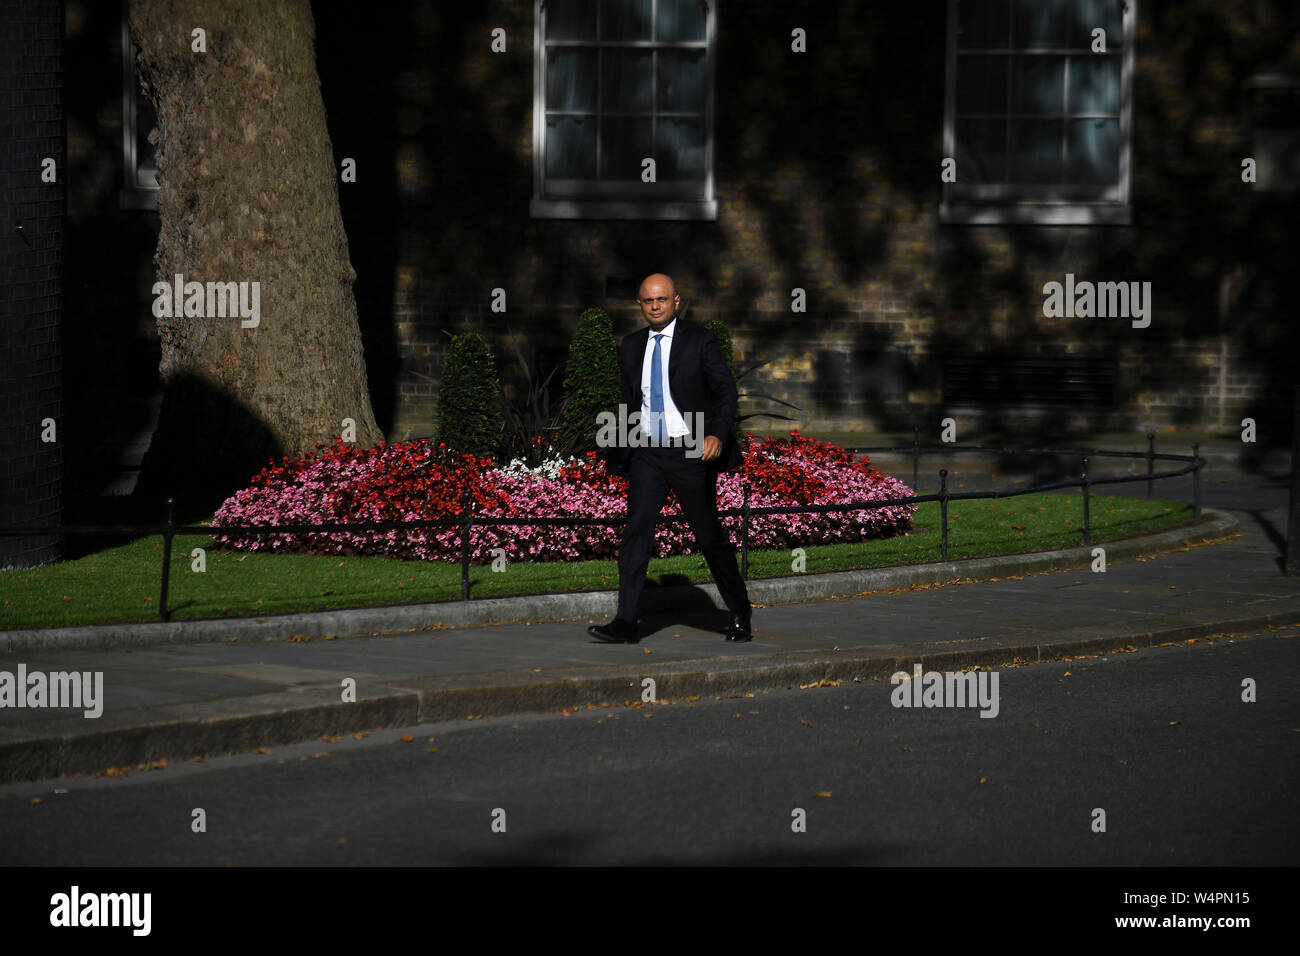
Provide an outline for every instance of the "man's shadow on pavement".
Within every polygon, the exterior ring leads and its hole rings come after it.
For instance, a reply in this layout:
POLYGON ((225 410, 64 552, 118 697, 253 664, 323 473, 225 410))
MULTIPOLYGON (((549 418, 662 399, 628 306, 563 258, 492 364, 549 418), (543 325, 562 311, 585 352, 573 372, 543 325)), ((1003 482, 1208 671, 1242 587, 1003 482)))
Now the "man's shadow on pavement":
POLYGON ((718 608, 717 601, 699 586, 691 584, 684 574, 660 574, 657 586, 647 583, 638 606, 641 639, 675 627, 684 626, 724 635, 732 617, 726 608, 718 608))

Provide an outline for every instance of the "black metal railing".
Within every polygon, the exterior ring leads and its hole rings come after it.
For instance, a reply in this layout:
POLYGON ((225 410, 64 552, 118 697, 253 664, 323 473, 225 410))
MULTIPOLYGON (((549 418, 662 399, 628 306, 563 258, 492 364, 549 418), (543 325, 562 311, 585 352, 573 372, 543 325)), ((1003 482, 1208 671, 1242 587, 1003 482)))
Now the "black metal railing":
POLYGON ((1055 455, 1072 454, 1083 456, 1130 458, 1140 458, 1146 461, 1147 469, 1145 477, 1147 483, 1146 498, 1152 495, 1152 483, 1159 477, 1154 472, 1155 459, 1191 460, 1197 458, 1198 442, 1192 442, 1193 456, 1159 453, 1155 452, 1155 433, 1146 432, 1147 450, 1143 452, 1106 451, 1093 449, 1045 448, 972 445, 960 445, 952 443, 922 445, 919 440, 919 426, 914 426, 914 441, 908 446, 868 446, 856 447, 848 450, 857 453, 910 451, 912 456, 912 488, 918 487, 920 457, 927 452, 939 452, 944 454, 974 452, 1005 455, 1009 454, 1026 455, 1034 454, 1055 455))
MULTIPOLYGON (((949 561, 949 502, 956 500, 998 499, 1068 488, 1080 488, 1083 492, 1083 545, 1091 546, 1090 495, 1094 486, 1146 481, 1148 498, 1154 481, 1191 474, 1193 478, 1193 518, 1200 517, 1199 471, 1207 462, 1198 455, 1199 443, 1191 443, 1192 455, 1155 452, 1153 433, 1147 433, 1147 452, 1126 452, 1089 449, 1036 449, 947 444, 922 446, 915 434, 912 445, 848 449, 853 452, 913 452, 913 489, 919 478, 919 459, 924 452, 977 452, 1007 454, 1080 455, 1080 478, 998 491, 953 493, 947 489, 948 468, 939 469, 939 493, 902 498, 830 504, 752 507, 749 503, 750 485, 742 485, 742 507, 717 511, 720 518, 740 516, 740 561, 742 577, 748 579, 750 521, 755 515, 849 512, 938 501, 940 505, 940 560, 949 561), (1147 462, 1146 474, 1095 478, 1087 471, 1090 457, 1141 458, 1147 462), (1189 462, 1182 468, 1159 472, 1153 470, 1156 459, 1189 462)), ((521 525, 544 526, 623 525, 627 516, 604 518, 568 516, 475 516, 469 486, 462 495, 462 513, 446 518, 402 521, 263 525, 216 525, 176 526, 174 518, 175 498, 168 498, 166 520, 163 525, 66 525, 43 527, 0 528, 1 536, 30 536, 72 534, 161 534, 163 539, 159 621, 166 621, 172 544, 175 537, 192 535, 227 536, 296 533, 392 531, 454 526, 460 526, 461 600, 470 600, 471 535, 474 527, 521 525)), ((661 517, 659 523, 687 522, 684 515, 661 517)))

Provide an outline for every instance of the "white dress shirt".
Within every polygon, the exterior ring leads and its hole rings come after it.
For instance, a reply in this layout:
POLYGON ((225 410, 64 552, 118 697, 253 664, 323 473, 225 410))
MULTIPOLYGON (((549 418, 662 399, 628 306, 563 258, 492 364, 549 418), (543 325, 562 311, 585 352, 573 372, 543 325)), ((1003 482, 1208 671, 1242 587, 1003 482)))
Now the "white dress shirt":
MULTIPOLYGON (((664 400, 664 430, 667 437, 676 438, 688 435, 690 431, 680 411, 673 401, 668 379, 671 348, 677 319, 675 316, 662 331, 663 338, 659 339, 662 379, 662 392, 664 400)), ((652 436, 656 431, 651 410, 651 378, 656 330, 650 328, 642 364, 641 385, 642 400, 641 417, 642 428, 652 436)))

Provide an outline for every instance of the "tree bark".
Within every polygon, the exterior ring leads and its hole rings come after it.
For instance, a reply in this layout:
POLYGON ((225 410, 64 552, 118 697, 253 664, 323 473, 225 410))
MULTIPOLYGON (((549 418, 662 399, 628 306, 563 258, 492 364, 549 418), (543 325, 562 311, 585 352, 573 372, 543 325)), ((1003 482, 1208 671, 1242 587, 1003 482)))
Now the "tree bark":
POLYGON ((131 0, 130 25, 142 87, 157 107, 160 235, 155 260, 158 282, 203 282, 205 309, 216 312, 206 292, 208 282, 248 283, 247 306, 258 289, 258 325, 238 315, 185 316, 184 301, 171 303, 176 315, 159 317, 163 403, 137 491, 207 498, 236 491, 268 458, 306 453, 341 436, 344 418, 354 420, 357 445, 367 448, 381 439, 370 404, 347 242, 338 203, 338 180, 315 63, 314 25, 308 0, 131 0), (203 29, 206 52, 194 51, 196 29, 203 29))

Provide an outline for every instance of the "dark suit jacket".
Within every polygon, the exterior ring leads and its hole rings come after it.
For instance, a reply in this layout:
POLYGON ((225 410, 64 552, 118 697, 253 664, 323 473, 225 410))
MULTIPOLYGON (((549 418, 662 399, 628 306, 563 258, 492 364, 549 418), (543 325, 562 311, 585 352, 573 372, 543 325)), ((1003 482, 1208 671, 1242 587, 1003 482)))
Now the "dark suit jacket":
MULTIPOLYGON (((719 438, 723 444, 721 456, 706 465, 726 472, 741 466, 743 456, 732 431, 738 403, 736 384, 716 337, 711 331, 677 317, 669 357, 668 381, 672 400, 680 412, 704 412, 704 433, 719 438)), ((629 414, 641 408, 642 366, 651 329, 647 326, 623 338, 619 354, 622 395, 629 414)), ((614 470, 625 474, 632 455, 638 449, 623 449, 612 461, 614 470)))

